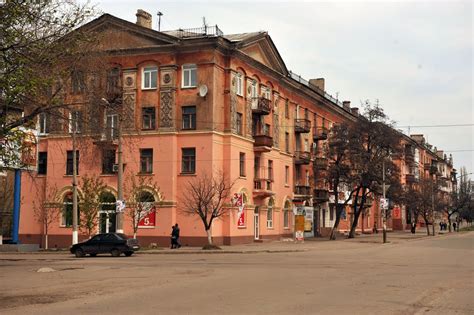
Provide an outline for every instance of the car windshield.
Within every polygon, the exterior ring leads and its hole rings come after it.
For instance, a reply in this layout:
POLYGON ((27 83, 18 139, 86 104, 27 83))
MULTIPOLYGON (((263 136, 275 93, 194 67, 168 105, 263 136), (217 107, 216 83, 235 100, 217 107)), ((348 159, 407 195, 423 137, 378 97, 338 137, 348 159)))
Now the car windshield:
POLYGON ((120 237, 119 238, 126 240, 128 239, 126 235, 121 233, 117 233, 116 235, 120 237))

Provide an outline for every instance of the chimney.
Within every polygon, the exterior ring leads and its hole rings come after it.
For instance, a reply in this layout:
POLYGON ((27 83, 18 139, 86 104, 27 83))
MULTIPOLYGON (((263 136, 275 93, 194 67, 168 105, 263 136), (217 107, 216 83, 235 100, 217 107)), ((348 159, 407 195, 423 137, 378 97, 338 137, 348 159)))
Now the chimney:
POLYGON ((325 79, 323 78, 319 78, 315 79, 310 79, 309 82, 312 86, 314 86, 319 89, 323 91, 325 91, 325 79))
POLYGON ((423 135, 421 134, 414 134, 410 136, 413 140, 419 144, 423 145, 424 143, 425 145, 425 139, 423 135))
POLYGON ((350 103, 352 102, 348 101, 343 101, 343 107, 346 111, 351 112, 350 103))
POLYGON ((351 108, 351 112, 354 116, 358 117, 359 115, 359 109, 357 107, 353 107, 351 108))
POLYGON ((136 14, 137 20, 136 24, 140 26, 145 27, 151 29, 152 27, 152 15, 145 11, 141 9, 138 9, 136 14))
POLYGON ((443 150, 439 150, 436 152, 439 158, 443 159, 444 157, 444 151, 443 150))

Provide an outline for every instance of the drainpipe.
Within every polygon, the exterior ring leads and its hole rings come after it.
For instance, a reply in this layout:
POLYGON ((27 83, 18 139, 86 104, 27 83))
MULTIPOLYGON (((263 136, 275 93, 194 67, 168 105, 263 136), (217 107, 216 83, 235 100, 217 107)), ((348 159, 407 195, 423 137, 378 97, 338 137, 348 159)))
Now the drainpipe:
POLYGON ((20 216, 21 186, 21 170, 19 169, 15 169, 14 192, 13 218, 12 242, 16 244, 19 244, 19 226, 20 216))

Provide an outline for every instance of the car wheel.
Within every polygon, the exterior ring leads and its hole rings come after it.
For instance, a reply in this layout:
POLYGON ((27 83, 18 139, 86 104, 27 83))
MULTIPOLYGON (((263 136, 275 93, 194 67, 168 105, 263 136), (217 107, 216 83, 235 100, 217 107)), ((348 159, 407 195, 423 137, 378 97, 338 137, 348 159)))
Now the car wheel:
POLYGON ((114 257, 119 257, 121 253, 120 252, 118 249, 114 249, 111 251, 111 255, 114 257))
POLYGON ((129 251, 131 252, 125 252, 125 256, 129 257, 133 255, 133 252, 129 251))
POLYGON ((77 250, 76 248, 75 255, 78 258, 84 257, 85 255, 84 251, 80 248, 78 248, 77 250))
POLYGON ((97 253, 91 253, 90 256, 92 257, 96 257, 97 255, 97 253))

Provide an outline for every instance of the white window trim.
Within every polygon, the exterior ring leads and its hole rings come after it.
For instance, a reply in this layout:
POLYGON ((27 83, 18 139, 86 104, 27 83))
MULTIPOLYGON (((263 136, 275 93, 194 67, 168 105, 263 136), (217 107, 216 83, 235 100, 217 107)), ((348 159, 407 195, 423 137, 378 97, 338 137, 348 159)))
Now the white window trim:
POLYGON ((158 87, 158 67, 154 66, 147 66, 142 68, 142 78, 141 83, 142 90, 150 90, 157 89, 158 87), (149 73, 150 77, 150 87, 145 87, 145 73, 149 73), (152 82, 151 78, 151 74, 154 72, 156 72, 156 85, 155 87, 151 86, 151 82, 152 82), (155 68, 152 70, 145 70, 145 68, 155 68))
POLYGON ((290 229, 290 210, 288 209, 284 209, 283 212, 283 228, 286 229, 290 229), (288 225, 285 225, 285 215, 287 215, 287 220, 286 224, 288 225))
POLYGON ((78 111, 69 111, 69 133, 73 133, 73 126, 75 123, 75 133, 81 133, 81 131, 79 127, 79 121, 78 119, 76 120, 73 119, 73 113, 78 113, 78 111))
POLYGON ((244 92, 243 83, 243 77, 242 73, 237 73, 235 77, 236 79, 236 94, 239 96, 243 96, 243 90, 244 92))
POLYGON ((38 128, 37 128, 39 136, 40 135, 46 135, 49 133, 44 131, 48 130, 47 129, 47 118, 46 113, 40 113, 38 116, 38 128), (41 131, 43 128, 44 132, 41 131), (42 125, 42 121, 43 119, 43 123, 42 125))
POLYGON ((267 210, 267 229, 273 229, 273 220, 274 214, 273 207, 268 207, 267 210), (270 220, 268 217, 268 212, 272 213, 271 214, 270 220))
POLYGON ((193 88, 197 87, 197 65, 195 64, 186 64, 182 66, 182 82, 181 87, 184 88, 193 88), (196 84, 194 85, 185 85, 185 73, 189 73, 189 81, 191 84, 191 71, 194 70, 196 71, 196 84), (185 68, 186 66, 186 70, 185 68))

